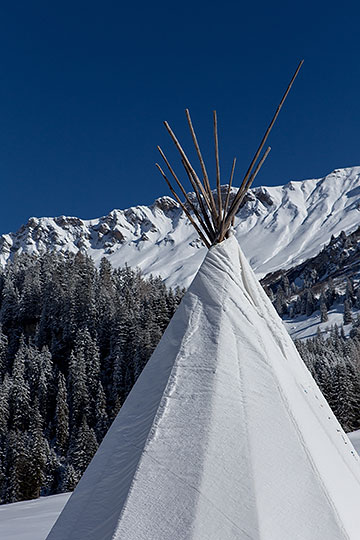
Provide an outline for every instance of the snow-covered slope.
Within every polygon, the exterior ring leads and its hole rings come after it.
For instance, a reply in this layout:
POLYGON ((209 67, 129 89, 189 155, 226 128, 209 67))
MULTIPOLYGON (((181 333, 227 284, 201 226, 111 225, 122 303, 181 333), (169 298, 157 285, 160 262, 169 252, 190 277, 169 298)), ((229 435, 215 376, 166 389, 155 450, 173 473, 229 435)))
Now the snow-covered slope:
MULTIPOLYGON (((32 218, 15 233, 0 236, 0 262, 4 263, 14 252, 42 253, 47 250, 72 251, 82 250, 98 261, 104 256, 108 257, 115 266, 122 266, 126 262, 131 266, 138 266, 147 274, 159 274, 171 285, 188 286, 207 252, 197 239, 192 227, 176 202, 169 197, 161 197, 151 206, 139 206, 125 210, 114 210, 107 216, 91 220, 67 217, 49 218, 32 218)), ((280 268, 286 268, 314 256, 330 238, 332 234, 337 235, 342 230, 349 233, 358 226, 360 215, 360 167, 336 170, 324 178, 293 182, 277 187, 261 187, 251 190, 238 214, 235 225, 237 238, 252 266, 259 277, 280 268)))
POLYGON ((49 535, 48 540, 121 540, 192 540, 290 540, 358 540, 360 527, 358 504, 360 496, 360 469, 359 458, 305 366, 266 294, 254 276, 234 237, 211 249, 156 349, 137 381, 76 489, 49 535))
POLYGON ((0 540, 45 540, 50 530, 67 501, 71 493, 62 494, 46 497, 42 497, 38 499, 10 504, 0 506, 0 540))

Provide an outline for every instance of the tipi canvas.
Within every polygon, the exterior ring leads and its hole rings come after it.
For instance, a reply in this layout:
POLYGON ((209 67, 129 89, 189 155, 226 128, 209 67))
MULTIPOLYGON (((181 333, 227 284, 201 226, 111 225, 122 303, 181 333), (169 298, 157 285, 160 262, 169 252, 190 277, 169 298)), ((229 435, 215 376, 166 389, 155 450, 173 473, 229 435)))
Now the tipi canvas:
POLYGON ((234 236, 209 249, 204 262, 160 342, 50 534, 48 540, 306 540, 356 540, 360 538, 360 469, 357 455, 297 352, 280 319, 246 261, 234 236))
POLYGON ((200 269, 156 349, 132 390, 96 454, 49 535, 47 540, 360 540, 360 473, 359 458, 304 364, 271 303, 255 277, 231 232, 231 223, 270 150, 260 154, 300 67, 300 62, 236 194, 230 202, 235 158, 224 201, 221 187, 216 112, 213 116, 217 191, 213 192, 188 110, 186 115, 202 173, 200 179, 169 125, 164 123, 179 152, 197 202, 189 197, 164 153, 158 148, 166 166, 185 198, 182 203, 159 164, 160 172, 209 251, 200 269))

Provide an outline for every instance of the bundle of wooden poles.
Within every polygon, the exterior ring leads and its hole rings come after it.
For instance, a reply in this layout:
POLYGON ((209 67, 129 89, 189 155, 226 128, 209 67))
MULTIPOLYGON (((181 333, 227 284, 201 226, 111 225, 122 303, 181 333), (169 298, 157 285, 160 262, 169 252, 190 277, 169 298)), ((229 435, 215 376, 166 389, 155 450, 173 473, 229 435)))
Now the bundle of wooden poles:
POLYGON ((230 177, 224 202, 222 199, 220 171, 217 118, 216 110, 213 113, 214 142, 216 167, 216 201, 212 190, 208 174, 188 109, 185 111, 192 138, 200 164, 202 175, 202 180, 190 162, 180 143, 168 123, 163 122, 178 151, 187 176, 194 191, 198 204, 198 208, 186 191, 160 146, 157 147, 171 175, 185 198, 185 202, 182 202, 161 166, 157 163, 156 165, 168 185, 171 192, 196 230, 200 238, 208 248, 215 244, 223 241, 227 236, 230 228, 245 196, 260 170, 271 149, 269 146, 260 158, 261 153, 283 105, 303 63, 303 59, 299 64, 278 106, 244 177, 230 205, 229 204, 236 162, 236 158, 233 160, 230 177))

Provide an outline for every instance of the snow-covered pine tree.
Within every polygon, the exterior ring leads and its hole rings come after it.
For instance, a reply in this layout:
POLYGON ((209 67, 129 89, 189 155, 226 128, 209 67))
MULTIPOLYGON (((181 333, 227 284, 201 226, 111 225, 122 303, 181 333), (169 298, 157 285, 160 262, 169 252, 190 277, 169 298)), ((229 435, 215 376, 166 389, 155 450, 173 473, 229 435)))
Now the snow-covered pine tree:
POLYGON ((344 312, 343 319, 344 325, 351 324, 351 323, 353 320, 351 309, 351 302, 349 299, 345 299, 344 304, 344 312))
POLYGON ((106 399, 106 395, 103 388, 101 382, 99 382, 95 401, 95 405, 94 410, 95 410, 94 425, 94 429, 98 443, 100 444, 109 427, 109 419, 107 414, 106 399))
POLYGON ((46 451, 45 440, 43 434, 43 420, 39 410, 39 403, 36 398, 32 408, 32 414, 29 429, 26 434, 25 443, 28 465, 26 489, 26 493, 23 495, 28 499, 33 499, 39 497, 41 489, 45 479, 46 451))
POLYGON ((66 456, 69 442, 69 409, 67 401, 67 393, 65 377, 61 372, 59 372, 58 379, 58 385, 56 402, 55 425, 55 432, 56 448, 60 456, 66 456))
POLYGON ((0 326, 0 382, 2 381, 6 372, 7 368, 7 359, 8 343, 8 339, 4 332, 3 334, 1 323, 0 326))
POLYGON ((321 322, 323 323, 328 321, 328 313, 326 304, 324 301, 320 301, 320 314, 321 322))
POLYGON ((98 443, 93 429, 89 427, 85 416, 84 414, 76 437, 72 442, 69 451, 69 456, 71 464, 76 472, 77 472, 81 475, 89 464, 98 447, 98 443))

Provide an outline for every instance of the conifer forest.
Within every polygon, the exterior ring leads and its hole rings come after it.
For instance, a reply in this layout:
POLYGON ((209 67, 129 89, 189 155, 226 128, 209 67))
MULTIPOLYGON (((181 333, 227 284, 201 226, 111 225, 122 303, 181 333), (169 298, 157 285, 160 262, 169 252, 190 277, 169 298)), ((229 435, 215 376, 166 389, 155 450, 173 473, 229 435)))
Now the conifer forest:
MULTIPOLYGON (((0 500, 3 504, 73 490, 121 406, 157 344, 179 303, 184 291, 167 289, 160 278, 144 279, 140 272, 130 268, 114 269, 104 257, 98 269, 90 258, 80 253, 66 256, 52 253, 38 257, 18 255, 0 271, 0 500)), ((326 340, 321 335, 297 344, 298 350, 345 430, 349 431, 360 428, 360 323, 355 321, 350 337, 346 338, 341 328, 334 327, 326 340)))
POLYGON ((71 490, 75 487, 114 418, 154 349, 181 299, 183 291, 166 289, 160 278, 144 280, 139 272, 128 268, 113 270, 105 257, 97 270, 91 259, 80 254, 66 256, 48 254, 37 258, 21 254, 0 273, 0 499, 3 504, 71 490))

